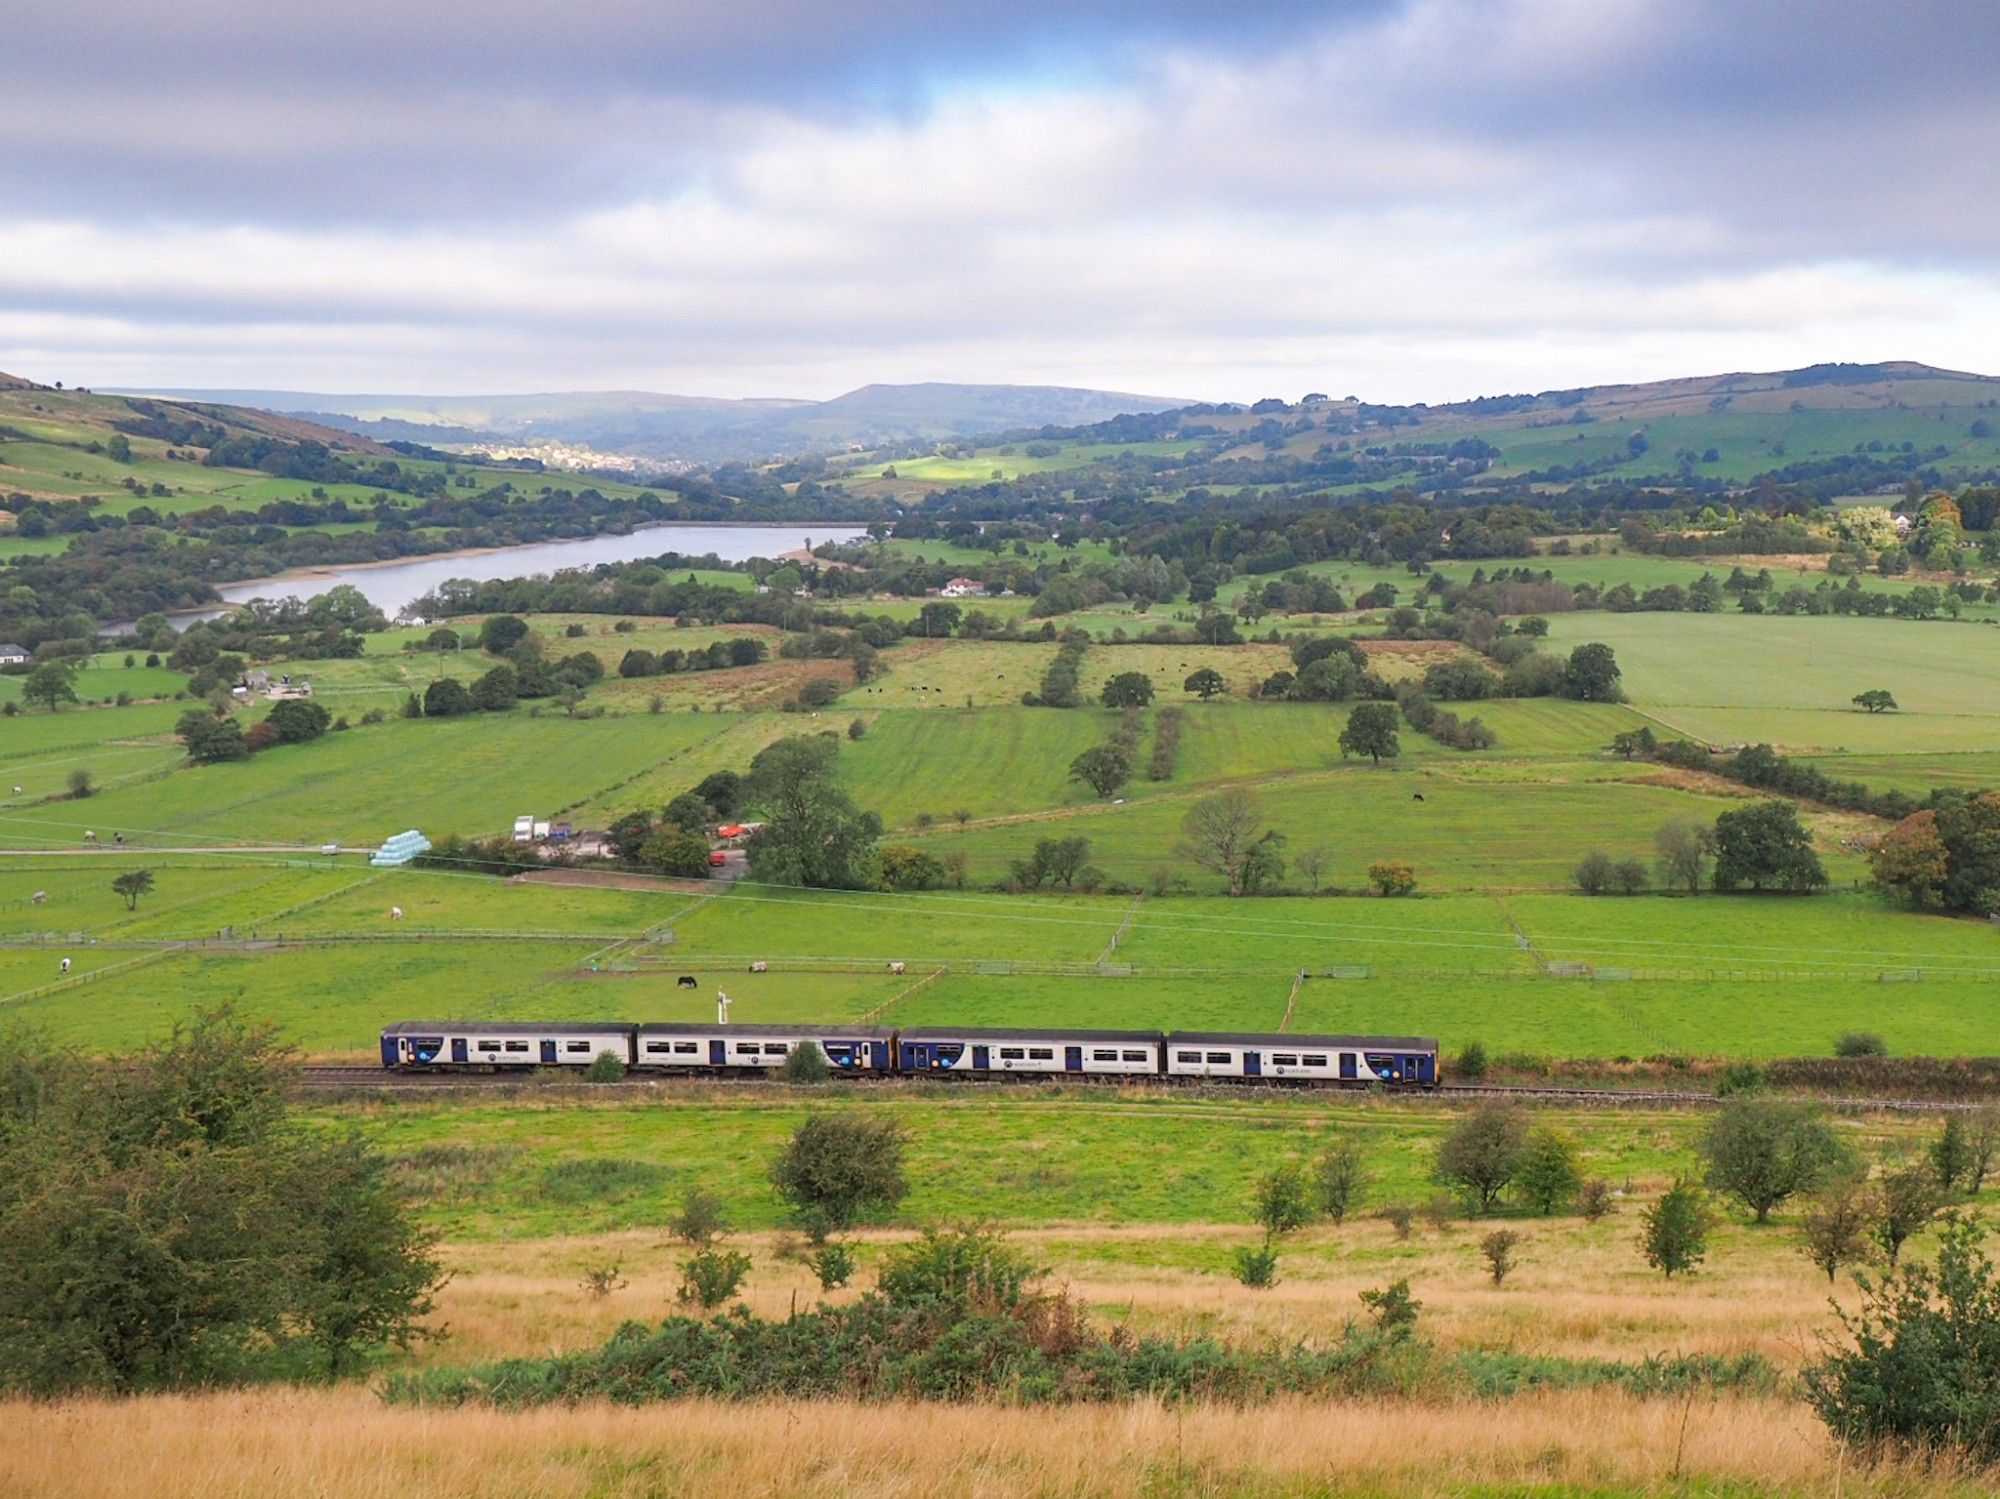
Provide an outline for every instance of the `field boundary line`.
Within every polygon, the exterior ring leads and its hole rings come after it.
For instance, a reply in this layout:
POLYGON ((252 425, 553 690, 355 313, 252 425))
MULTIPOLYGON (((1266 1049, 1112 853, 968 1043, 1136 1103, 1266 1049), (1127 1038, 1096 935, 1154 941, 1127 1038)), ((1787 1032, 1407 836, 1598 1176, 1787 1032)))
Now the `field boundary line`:
POLYGON ((1296 1003, 1307 977, 1306 971, 1301 969, 1294 978, 1279 1029, 1280 1034, 1290 1032, 1294 1017, 1296 1003))
POLYGON ((1113 933, 1106 947, 1099 955, 1097 960, 1100 965, 1107 962, 1116 952, 1125 936, 1135 921, 1146 899, 1143 890, 1134 900, 1117 929, 1113 933))
POLYGON ((895 1006, 948 974, 949 964, 939 966, 926 976, 857 1017, 856 1024, 871 1022, 895 1006))

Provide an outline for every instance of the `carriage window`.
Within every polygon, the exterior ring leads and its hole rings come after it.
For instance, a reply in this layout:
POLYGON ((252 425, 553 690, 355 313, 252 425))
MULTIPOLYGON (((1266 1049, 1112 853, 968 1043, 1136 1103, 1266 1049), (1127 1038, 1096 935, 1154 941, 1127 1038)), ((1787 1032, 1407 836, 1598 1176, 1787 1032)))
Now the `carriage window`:
POLYGON ((1119 1060, 1119 1053, 1114 1049, 1097 1049, 1092 1051, 1092 1061, 1115 1062, 1119 1060))
POLYGON ((1206 1056, 1207 1062, 1211 1064, 1226 1064, 1232 1061, 1232 1054, 1227 1052, 1209 1052, 1206 1056))
POLYGON ((1023 1048, 1008 1048, 1002 1047, 999 1053, 1002 1060, 1023 1060, 1026 1054, 1023 1048))
POLYGON ((1129 1062, 1144 1062, 1150 1060, 1148 1052, 1144 1050, 1124 1050, 1122 1054, 1122 1060, 1129 1062))
POLYGON ((693 1042, 675 1042, 672 1050, 677 1054, 694 1054, 700 1051, 699 1043, 693 1042))
POLYGON ((510 1052, 525 1052, 529 1050, 529 1044, 524 1041, 510 1041, 505 1044, 505 1051, 510 1052))
POLYGON ((1294 1054, 1274 1054, 1271 1059, 1272 1064, 1278 1066, 1295 1066, 1299 1064, 1299 1057, 1294 1054))
POLYGON ((495 1041, 481 1041, 477 1043, 477 1049, 486 1052, 496 1052, 502 1049, 499 1042, 495 1041))
POLYGON ((1038 1060, 1052 1060, 1054 1054, 1051 1048, 1029 1048, 1029 1059, 1038 1060))
POLYGON ((789 1048, 787 1044, 781 1043, 765 1044, 763 1049, 765 1054, 782 1056, 786 1054, 789 1048))
POLYGON ((590 1051, 591 1047, 589 1042, 568 1042, 566 1046, 566 1051, 572 1053, 586 1053, 590 1051))
POLYGON ((1303 1060, 1304 1066, 1324 1068, 1329 1065, 1329 1059, 1324 1055, 1304 1055, 1303 1060))
POLYGON ((668 1044, 663 1042, 647 1042, 645 1048, 646 1052, 650 1054, 666 1053, 670 1049, 668 1044))
POLYGON ((1176 1055, 1176 1061, 1183 1063, 1200 1063, 1202 1059, 1201 1053, 1194 1051, 1178 1051, 1176 1055))

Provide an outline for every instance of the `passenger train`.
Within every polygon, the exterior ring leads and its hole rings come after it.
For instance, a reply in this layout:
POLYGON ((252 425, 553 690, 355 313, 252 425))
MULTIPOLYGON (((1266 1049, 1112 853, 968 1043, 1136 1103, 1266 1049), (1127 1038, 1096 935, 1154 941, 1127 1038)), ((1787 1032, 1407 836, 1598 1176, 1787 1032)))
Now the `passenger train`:
POLYGON ((795 1046, 816 1044, 836 1075, 862 1077, 1036 1078, 1066 1076, 1274 1081, 1295 1084, 1434 1088, 1439 1082, 1438 1042, 1433 1038, 1268 1033, 968 1028, 570 1022, 533 1023, 471 1022, 397 1022, 381 1032, 381 1065, 402 1072, 497 1071, 542 1068, 583 1068, 608 1051, 628 1070, 669 1076, 755 1076, 777 1069, 795 1046))

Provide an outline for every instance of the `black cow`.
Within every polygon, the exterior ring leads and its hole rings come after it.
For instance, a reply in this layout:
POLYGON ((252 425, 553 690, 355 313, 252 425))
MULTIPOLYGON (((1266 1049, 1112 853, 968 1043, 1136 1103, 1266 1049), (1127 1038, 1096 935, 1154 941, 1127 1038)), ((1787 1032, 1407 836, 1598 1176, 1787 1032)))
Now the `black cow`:
POLYGON ((691 975, 681 975, 677 981, 677 987, 685 989, 692 989, 698 987, 696 978, 691 975))
POLYGON ((1425 800, 1423 793, 1419 792, 1413 794, 1413 800, 1421 802, 1425 800))

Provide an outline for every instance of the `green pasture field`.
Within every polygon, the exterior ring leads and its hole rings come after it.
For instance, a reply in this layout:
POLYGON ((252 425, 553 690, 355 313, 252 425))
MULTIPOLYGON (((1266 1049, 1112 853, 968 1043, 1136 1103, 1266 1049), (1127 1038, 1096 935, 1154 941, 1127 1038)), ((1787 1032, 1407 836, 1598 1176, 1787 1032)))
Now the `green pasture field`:
POLYGON ((1626 692, 1635 706, 1681 730, 1715 741, 1766 740, 1783 745, 1880 753, 1986 748, 2000 735, 2000 634, 1978 625, 1839 617, 1595 613, 1553 617, 1550 638, 1558 648, 1599 640, 1616 650, 1626 692), (1892 690, 1902 710, 1893 715, 1867 715, 1852 707, 1853 695, 1876 686, 1892 690))
POLYGON ((547 816, 616 792, 724 730, 711 716, 669 714, 585 720, 517 713, 436 721, 391 719, 383 723, 264 752, 245 762, 184 768, 145 783, 111 787, 86 803, 47 804, 1 812, 10 841, 76 842, 84 829, 112 829, 163 846, 278 843, 373 845, 404 828, 473 834, 505 831, 520 814, 547 816))
MULTIPOLYGON (((1665 787, 1606 781, 1459 779, 1436 759, 1417 764, 1346 768, 1301 775, 1259 788, 1265 824, 1286 833, 1290 854, 1317 847, 1331 854, 1328 884, 1360 887, 1370 862, 1398 858, 1413 865, 1425 890, 1563 886, 1581 856, 1599 847, 1617 856, 1651 858, 1653 834, 1666 821, 1686 817, 1712 819, 1727 803, 1665 787)), ((1113 880, 1142 885, 1162 866, 1186 877, 1199 890, 1220 883, 1177 855, 1182 823, 1194 795, 1162 797, 959 832, 947 829, 924 835, 922 845, 936 854, 964 852, 976 880, 1004 879, 1008 861, 1025 857, 1037 838, 1079 835, 1092 840, 1091 859, 1113 880)))
MULTIPOLYGON (((85 659, 72 684, 82 704, 111 704, 122 691, 135 699, 170 698, 186 689, 186 677, 164 667, 142 666, 145 652, 103 652, 85 659), (133 655, 136 664, 128 667, 123 664, 128 654, 133 655)), ((40 714, 48 712, 44 707, 28 708, 21 695, 26 676, 0 675, 0 702, 16 702, 27 712, 40 714)), ((8 743, 19 720, 0 723, 0 746, 8 743)), ((75 705, 66 705, 60 712, 74 711, 75 705)))
POLYGON ((1840 754, 1812 756, 1813 762, 1829 774, 1882 789, 1897 789, 1921 797, 1935 787, 1971 791, 2000 787, 2000 750, 1977 749, 1951 753, 1923 754, 1840 754))

